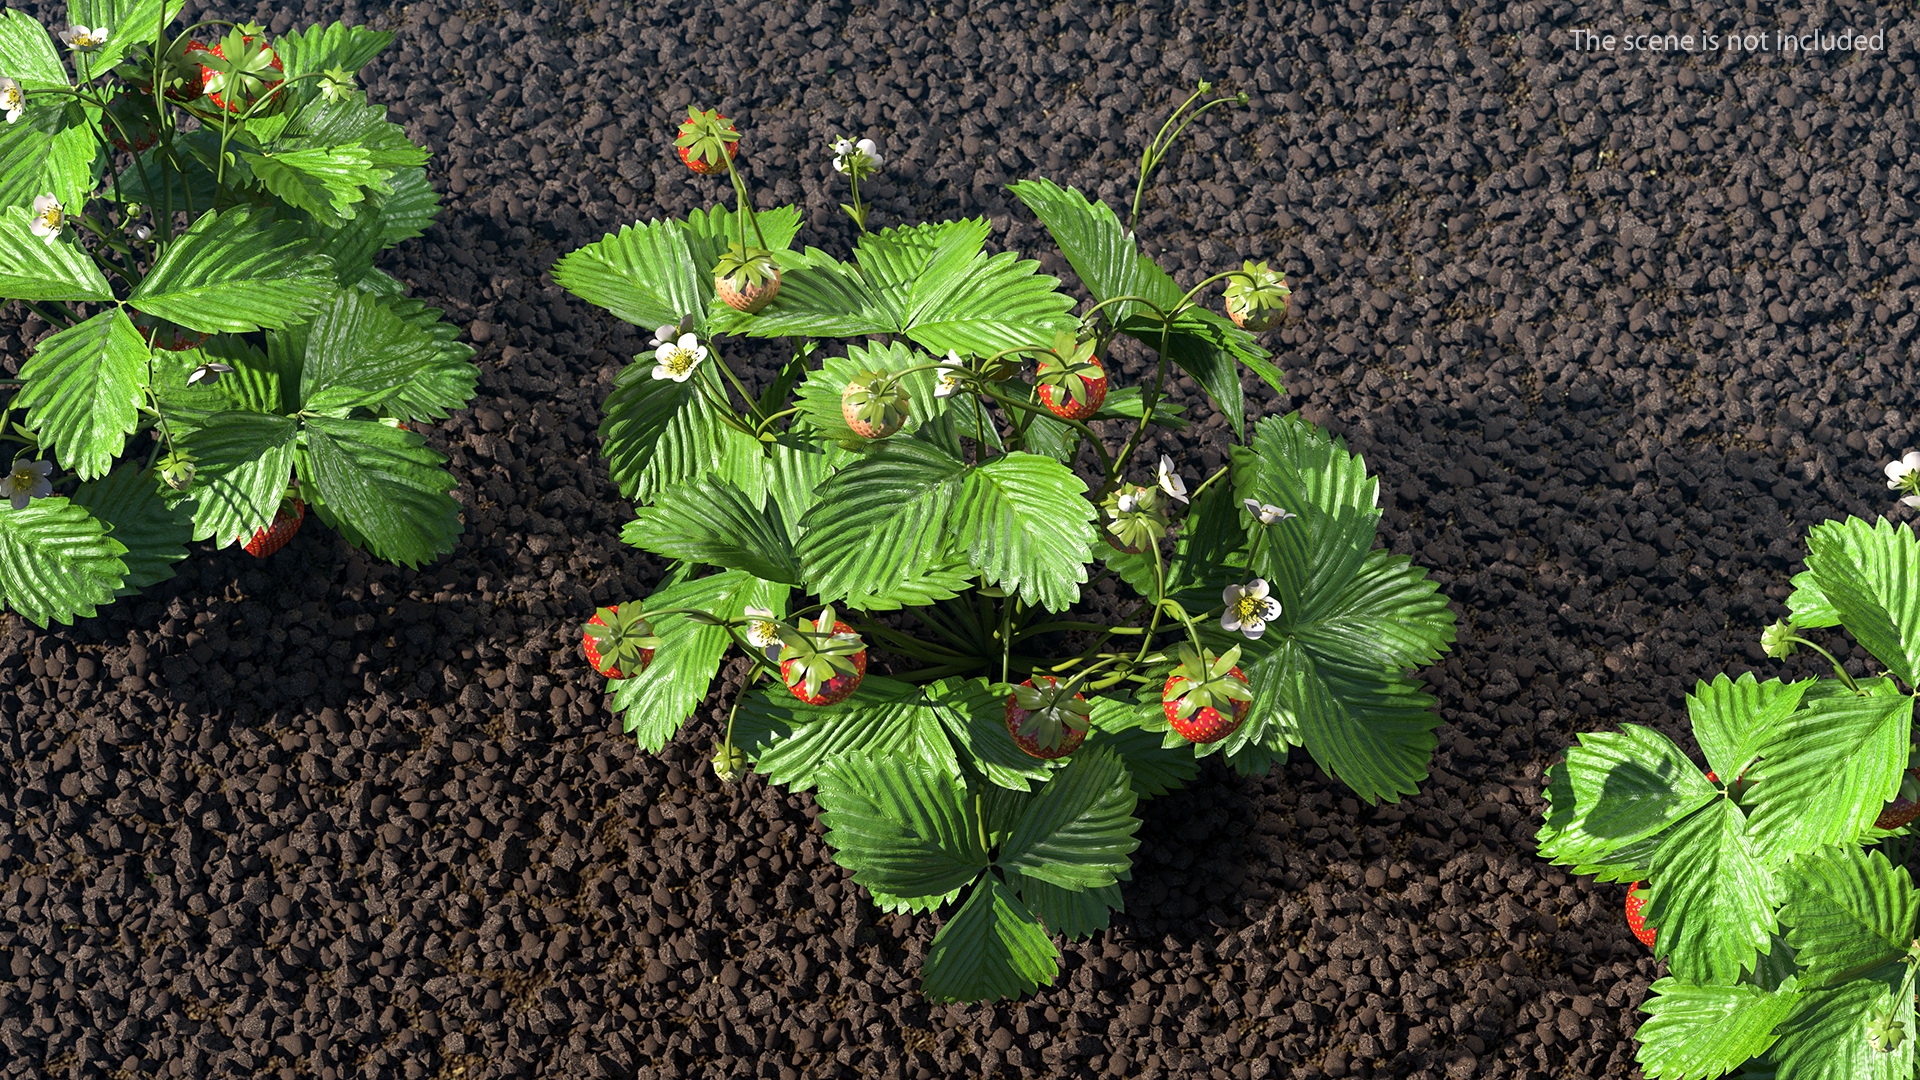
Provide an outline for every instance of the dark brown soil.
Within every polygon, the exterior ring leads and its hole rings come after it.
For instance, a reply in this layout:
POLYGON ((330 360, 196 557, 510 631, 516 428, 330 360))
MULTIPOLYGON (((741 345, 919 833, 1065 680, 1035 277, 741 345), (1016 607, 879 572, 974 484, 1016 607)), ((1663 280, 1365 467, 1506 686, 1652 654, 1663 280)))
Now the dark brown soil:
MULTIPOLYGON (((756 3, 639 5, 528 0, 386 6, 349 0, 210 12, 287 27, 341 16, 398 32, 369 84, 429 147, 447 206, 438 226, 384 264, 466 329, 484 372, 477 401, 429 436, 452 456, 468 530, 455 555, 415 573, 375 564, 315 525, 264 563, 233 549, 196 554, 179 579, 72 628, 12 627, 0 659, 0 1077, 992 1077, 1630 1077, 1636 1009, 1658 969, 1621 923, 1622 889, 1569 878, 1533 856, 1543 765, 1577 733, 1631 720, 1678 732, 1682 693, 1717 670, 1780 671, 1757 650, 1815 521, 1893 511, 1879 466, 1916 442, 1911 348, 1919 318, 1914 23, 1860 4, 1821 5, 1825 23, 1760 2, 1677 5, 1277 3, 1204 18, 1177 4, 756 3), (1431 568, 1460 613, 1460 644, 1430 675, 1448 726, 1425 790, 1397 806, 1364 807, 1303 758, 1256 780, 1208 764, 1193 787, 1148 804, 1137 865, 1114 929, 1069 949, 1057 986, 1019 1004, 931 1006, 914 990, 935 919, 884 917, 827 857, 810 798, 710 777, 717 705, 654 758, 619 733, 575 645, 593 607, 646 595, 663 567, 616 540, 627 514, 597 458, 598 403, 646 335, 563 293, 546 272, 557 257, 634 218, 683 213, 724 193, 679 165, 668 144, 687 103, 719 107, 746 131, 745 159, 766 199, 804 204, 810 244, 843 252, 852 237, 824 145, 834 133, 879 139, 889 168, 869 189, 878 223, 986 214, 1001 245, 1037 255, 1047 238, 1002 185, 1033 174, 1080 186, 1125 209, 1137 149, 1201 77, 1254 99, 1195 125, 1149 198, 1141 232, 1156 258, 1189 281, 1252 257, 1289 270, 1300 317, 1270 340, 1294 393, 1256 412, 1299 410, 1349 439, 1382 477, 1386 543, 1431 568), (1884 29, 1886 53, 1825 56, 1574 52, 1568 30, 1683 30, 1884 29)), ((42 329, 16 319, 0 327, 0 356, 16 356, 42 329)))

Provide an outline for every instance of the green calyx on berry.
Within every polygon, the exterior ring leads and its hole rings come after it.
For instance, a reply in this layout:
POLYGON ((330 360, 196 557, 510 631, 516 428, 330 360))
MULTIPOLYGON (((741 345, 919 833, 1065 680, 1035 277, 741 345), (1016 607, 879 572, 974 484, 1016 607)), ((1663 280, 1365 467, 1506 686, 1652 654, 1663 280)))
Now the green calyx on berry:
POLYGON ((265 39, 263 27, 241 26, 235 28, 201 60, 205 78, 204 91, 209 97, 223 97, 228 108, 249 106, 284 81, 279 58, 265 39))
POLYGON ((1285 313, 1291 291, 1285 283, 1285 273, 1271 270, 1266 262, 1243 261, 1243 269, 1233 275, 1224 290, 1229 311, 1237 311, 1244 315, 1259 315, 1263 313, 1285 313))
POLYGON ((675 145, 684 152, 683 156, 690 163, 697 161, 724 170, 732 145, 738 143, 740 136, 731 121, 721 116, 716 110, 702 111, 689 106, 687 120, 682 123, 675 145))
POLYGON ((662 643, 637 603, 597 609, 595 613, 598 623, 589 622, 584 628, 585 634, 594 640, 602 668, 612 668, 628 672, 637 672, 643 667, 643 653, 660 647, 662 643))
POLYGON ((716 777, 724 783, 733 783, 745 769, 746 761, 744 753, 737 747, 729 743, 724 743, 716 752, 712 760, 712 766, 716 777))
POLYGON ((1763 629, 1759 639, 1763 651, 1768 657, 1776 659, 1785 659, 1793 654, 1797 647, 1792 638, 1794 629, 1789 620, 1779 620, 1763 629))
POLYGON ((1901 1010, 1878 1014, 1874 1014, 1868 1026, 1867 1031, 1870 1044, 1875 1051, 1883 1053, 1891 1053, 1897 1050, 1905 1040, 1907 1033, 1901 1010))
POLYGON ((160 478, 171 490, 184 491, 191 487, 196 473, 195 462, 191 455, 184 451, 175 450, 162 457, 157 463, 157 471, 160 478))
POLYGON ((844 390, 842 399, 850 418, 873 429, 891 433, 903 426, 909 415, 910 398, 905 388, 882 370, 857 373, 844 390))
POLYGON ((1181 645, 1176 653, 1180 662, 1173 671, 1167 690, 1172 694, 1177 716, 1185 720, 1201 709, 1210 707, 1229 715, 1236 711, 1238 702, 1251 702, 1252 688, 1231 674, 1240 656, 1240 646, 1234 646, 1218 657, 1204 649, 1197 653, 1189 646, 1181 645))
POLYGON ((813 622, 812 630, 784 624, 776 627, 782 646, 778 655, 788 687, 795 688, 810 697, 836 677, 855 675, 858 670, 852 658, 866 648, 858 634, 834 631, 836 615, 829 604, 813 622))
POLYGON ((1078 684, 1051 676, 1035 676, 1035 680, 1017 685, 997 683, 990 687, 991 692, 1010 697, 1014 705, 1026 713, 1016 734, 1029 740, 1042 750, 1054 750, 1070 743, 1076 744, 1089 730, 1092 707, 1078 692, 1078 684), (1046 684, 1037 686, 1032 682, 1043 679, 1046 684))
POLYGON ((1166 531, 1168 502, 1163 492, 1156 486, 1124 485, 1107 495, 1101 504, 1107 515, 1107 530, 1125 549, 1143 551, 1163 538, 1166 531))
POLYGON ((779 270, 772 251, 755 246, 745 246, 736 242, 717 260, 714 271, 716 278, 728 280, 736 290, 746 291, 778 279, 779 270))
POLYGON ((1055 335, 1052 347, 1055 357, 1041 357, 1035 385, 1055 387, 1062 406, 1071 407, 1092 398, 1095 384, 1105 383, 1106 374, 1094 358, 1098 342, 1093 338, 1063 332, 1055 335))

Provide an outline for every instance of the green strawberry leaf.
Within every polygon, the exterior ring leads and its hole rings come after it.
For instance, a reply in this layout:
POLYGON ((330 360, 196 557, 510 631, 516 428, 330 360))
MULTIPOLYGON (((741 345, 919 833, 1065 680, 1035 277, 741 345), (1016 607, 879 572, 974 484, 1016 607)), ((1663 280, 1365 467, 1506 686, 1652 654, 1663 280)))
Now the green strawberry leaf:
POLYGON ((991 871, 975 884, 964 906, 937 933, 928 951, 923 974, 922 993, 934 1001, 986 1001, 1020 997, 1054 981, 1058 971, 1059 953, 1033 912, 991 871))
POLYGON ((1638 1029, 1638 1061, 1649 1080, 1709 1080, 1737 1070, 1749 1060, 1765 1052, 1775 1041, 1775 1030, 1800 1001, 1801 995, 1795 988, 1771 992, 1753 985, 1692 985, 1670 976, 1652 983, 1652 995, 1640 1008, 1650 1016, 1638 1029))
POLYGON ((1764 766, 1748 796, 1752 834, 1764 857, 1775 863, 1785 856, 1856 838, 1873 822, 1884 805, 1895 793, 1907 761, 1913 721, 1914 701, 1884 681, 1866 685, 1872 693, 1814 697, 1810 692, 1801 708, 1781 720, 1760 750, 1764 766))
MULTIPOLYGON (((612 709, 621 716, 624 730, 635 735, 640 748, 657 754, 705 699, 731 640, 725 628, 696 623, 681 614, 653 617, 654 632, 663 642, 645 670, 609 686, 612 709)), ((737 570, 728 570, 661 589, 646 599, 645 609, 689 608, 708 611, 722 618, 739 619, 748 606, 783 611, 788 589, 737 570)))
POLYGON ((747 571, 763 579, 793 585, 799 584, 798 566, 775 502, 756 506, 732 483, 701 477, 661 493, 655 506, 637 508, 635 519, 623 527, 622 541, 669 559, 684 559, 747 571))
POLYGON ((853 871, 854 881, 903 900, 915 910, 931 910, 979 875, 989 861, 982 834, 983 825, 964 781, 956 774, 908 759, 843 755, 818 773, 816 798, 822 808, 827 842, 834 848, 837 862, 853 871))
POLYGON ((1812 680, 1785 683, 1777 679, 1760 682, 1750 672, 1733 681, 1723 674, 1710 682, 1699 682, 1686 701, 1693 730, 1710 766, 1723 783, 1729 783, 1753 761, 1761 746, 1766 745, 1783 722, 1798 707, 1812 680))
POLYGON ((1881 852, 1840 844, 1797 855, 1782 870, 1785 898, 1780 918, 1788 925, 1787 939, 1795 951, 1803 985, 1814 987, 1838 983, 1903 958, 1920 930, 1920 894, 1906 870, 1889 862, 1881 852))
POLYGON ((1817 524, 1808 535, 1807 567, 1820 591, 1855 638, 1909 688, 1920 686, 1920 539, 1910 527, 1881 518, 1871 523, 1856 517, 1817 524))
POLYGON ((128 301, 139 310, 197 331, 234 332, 282 328, 303 322, 332 297, 335 287, 329 259, 315 255, 304 237, 293 227, 246 208, 222 212, 208 211, 164 249, 128 301))
MULTIPOLYGON (((849 427, 842 412, 842 394, 848 383, 867 371, 895 373, 931 362, 929 357, 898 342, 872 346, 850 345, 844 355, 828 356, 818 369, 809 372, 801 384, 794 403, 809 426, 824 437, 844 447, 857 448, 872 444, 849 427)), ((896 438, 910 435, 942 413, 943 400, 934 398, 935 373, 930 369, 905 375, 900 381, 910 396, 909 417, 896 438)))
POLYGON ((177 500, 164 497, 152 472, 131 461, 120 463, 107 477, 81 484, 72 499, 108 527, 110 537, 128 548, 122 558, 128 571, 119 592, 119 596, 174 577, 173 565, 189 555, 185 545, 192 539, 192 521, 187 509, 177 500))
POLYGON ((1047 931, 1075 940, 1081 940, 1109 927, 1112 912, 1126 910, 1118 884, 1083 890, 1065 888, 1050 882, 1027 876, 1004 868, 1000 870, 1005 876, 1007 883, 1047 931))
POLYGON ((68 24, 109 29, 108 39, 99 50, 81 57, 76 54, 76 64, 85 63, 85 72, 97 76, 110 70, 124 54, 143 55, 163 32, 178 16, 184 5, 180 0, 109 0, 70 0, 68 7, 68 24))
POLYGON ((0 500, 0 600, 24 618, 45 629, 51 622, 70 623, 77 617, 94 617, 98 605, 110 603, 127 577, 126 546, 108 535, 106 523, 93 516, 86 508, 57 495, 33 500, 19 511, 0 500))
POLYGON ((251 174, 264 188, 284 202, 330 226, 342 226, 353 218, 352 207, 367 198, 370 188, 384 186, 390 173, 373 167, 371 154, 363 148, 350 146, 267 153, 241 152, 251 174))
POLYGON ((1162 720, 1158 688, 1142 691, 1152 696, 1152 702, 1144 709, 1140 703, 1102 695, 1089 697, 1093 708, 1091 729, 1083 748, 1105 748, 1120 758, 1128 771, 1130 785, 1137 798, 1143 802, 1183 787, 1198 775, 1199 764, 1189 745, 1182 740, 1177 746, 1167 746, 1163 738, 1164 721, 1157 727, 1142 727, 1146 719, 1162 720))
POLYGON ((1661 733, 1643 726, 1623 723, 1618 732, 1585 732, 1566 753, 1566 761, 1549 769, 1548 810, 1538 837, 1540 856, 1564 865, 1601 859, 1635 842, 1662 832, 1721 795, 1694 764, 1661 733))
POLYGON ((861 610, 891 596, 895 583, 907 579, 926 567, 944 565, 951 539, 942 528, 959 500, 965 464, 929 445, 911 440, 891 440, 837 473, 819 487, 819 502, 799 520, 805 531, 797 546, 805 582, 822 601, 842 602, 861 610))
POLYGON ((311 416, 306 419, 307 452, 301 479, 312 483, 320 495, 313 507, 322 520, 381 559, 415 568, 450 552, 461 531, 460 506, 448 493, 457 483, 444 467, 446 458, 426 445, 422 435, 374 421, 311 416))
POLYGON ((1140 822, 1133 814, 1137 804, 1124 764, 1110 750, 1081 747, 1029 802, 994 861, 996 866, 1069 889, 1091 889, 1114 884, 1129 868, 1140 822))
POLYGON ((355 73, 392 43, 395 34, 336 22, 328 25, 313 25, 274 37, 273 47, 282 62, 285 75, 290 79, 305 74, 319 73, 336 68, 355 73))
POLYGON ((1894 987, 1879 979, 1860 979, 1833 987, 1807 990, 1799 997, 1792 1015, 1779 1027, 1777 1040, 1769 1055, 1781 1080, 1912 1080, 1915 1066, 1915 1034, 1913 1006, 1897 999, 1894 987), (1868 1032, 1874 1016, 1891 1014, 1904 1019, 1907 1035, 1897 1046, 1885 1051, 1876 1048, 1868 1032))
POLYGON ((31 216, 26 206, 12 205, 0 212, 0 297, 39 301, 67 300, 86 301, 112 301, 113 290, 93 259, 71 234, 46 239, 31 232, 31 216))
POLYGON ((984 679, 948 679, 929 687, 929 697, 944 706, 937 711, 954 745, 960 748, 968 764, 996 788, 1025 792, 1051 774, 1054 766, 1021 750, 1007 731, 1005 720, 1005 698, 991 693, 984 679))
MULTIPOLYGON (((52 36, 37 19, 22 10, 0 10, 0 70, 29 90, 71 87, 70 78, 52 36)), ((29 122, 34 112, 48 108, 43 99, 30 99, 30 107, 23 121, 29 122)), ((90 27, 97 24, 74 19, 90 27)))
POLYGON ((41 340, 20 370, 23 385, 15 403, 27 409, 26 420, 55 451, 60 462, 84 480, 105 475, 124 448, 127 436, 136 430, 146 382, 149 351, 123 310, 110 308, 41 340))
POLYGON ((1746 818, 1728 798, 1715 798, 1662 833, 1660 845, 1652 852, 1652 888, 1643 913, 1649 924, 1658 927, 1655 954, 1668 959, 1676 976, 1693 983, 1732 983, 1755 966, 1757 954, 1769 947, 1774 926, 1774 876, 1761 862, 1746 834, 1746 818))
POLYGON ((781 786, 798 791, 814 788, 822 771, 842 758, 905 759, 930 763, 941 772, 957 774, 959 768, 952 744, 940 728, 951 723, 950 709, 938 701, 939 691, 870 675, 847 701, 832 707, 813 706, 797 700, 787 688, 771 681, 743 694, 733 721, 733 741, 754 763, 755 770, 781 786))
MULTIPOLYGON (((101 149, 88 123, 89 115, 98 111, 74 104, 58 105, 43 97, 32 99, 18 123, 0 124, 0 205, 26 213, 37 196, 52 193, 70 212, 79 210, 94 185, 94 166, 101 149)), ((0 12, 0 38, 23 21, 44 39, 45 34, 32 19, 17 12, 0 12)), ((5 70, 30 90, 36 80, 22 68, 9 67, 5 70)), ((21 224, 17 238, 44 244, 21 224)), ((52 81, 66 88, 64 71, 52 81)))
POLYGON ((189 493, 193 510, 194 540, 217 538, 223 545, 241 542, 272 521, 286 491, 293 469, 299 423, 288 417, 248 411, 224 411, 209 415, 201 426, 176 442, 178 447, 191 455, 197 466, 195 482, 189 493))
POLYGON ((1017 594, 1028 604, 1060 612, 1078 600, 1095 539, 1092 524, 1095 509, 1086 497, 1086 485, 1069 468, 1054 459, 1017 451, 995 457, 966 471, 959 497, 945 521, 956 549, 964 548, 970 564, 980 570, 983 581, 1017 594))

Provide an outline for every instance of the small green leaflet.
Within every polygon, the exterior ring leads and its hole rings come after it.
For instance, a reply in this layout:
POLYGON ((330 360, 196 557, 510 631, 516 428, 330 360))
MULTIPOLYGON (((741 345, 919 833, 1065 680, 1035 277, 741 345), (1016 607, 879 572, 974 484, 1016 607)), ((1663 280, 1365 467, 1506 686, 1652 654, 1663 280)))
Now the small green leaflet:
POLYGON ((922 993, 935 1001, 984 1001, 1020 997, 1052 982, 1058 972, 1059 954, 1038 919, 996 875, 990 871, 975 885, 964 906, 936 935, 928 951, 923 976, 922 993))
POLYGON ((242 154, 255 179, 284 202, 330 225, 342 225, 352 218, 351 207, 367 198, 369 188, 383 185, 389 173, 373 168, 370 154, 360 147, 320 148, 261 154, 249 152, 242 154))
POLYGON ((1611 852, 1663 830, 1721 795, 1694 764, 1661 733, 1641 725, 1623 724, 1618 732, 1591 732, 1580 735, 1578 743, 1567 751, 1565 762, 1549 769, 1548 809, 1538 842, 1541 856, 1555 862, 1572 863, 1605 858, 1611 852))
POLYGON ((291 479, 298 423, 289 417, 242 411, 214 413, 202 426, 178 442, 197 461, 197 474, 191 493, 195 540, 214 538, 225 544, 240 542, 273 519, 291 479))
POLYGON ((1072 755, 1068 765, 1056 772, 1027 804, 996 859, 997 866, 1068 889, 1084 890, 1112 885, 1126 873, 1138 841, 1135 834, 1141 824, 1134 815, 1137 799, 1130 786, 1124 764, 1108 749, 1083 747, 1072 755))
POLYGON ((33 500, 19 511, 0 499, 0 596, 13 611, 44 629, 52 622, 70 623, 77 617, 94 617, 97 605, 110 603, 127 575, 126 547, 106 534, 106 526, 81 506, 57 495, 33 500))
POLYGON ((1800 997, 1792 1015, 1783 1023, 1769 1057, 1777 1067, 1779 1080, 1911 1080, 1915 1072, 1915 1014, 1911 1002, 1897 1002, 1893 987, 1877 979, 1860 979, 1831 988, 1806 990, 1800 997), (1903 1020, 1907 1036, 1886 1053, 1874 1047, 1867 1031, 1873 1017, 1890 1013, 1903 1020))
POLYGON ((302 478, 317 487, 320 498, 314 509, 332 526, 383 560, 415 568, 451 551, 460 531, 460 506, 448 493, 457 483, 444 467, 446 458, 425 445, 423 436, 374 421, 311 416, 306 419, 307 452, 302 478))
POLYGON ((20 371, 23 385, 16 403, 27 408, 27 421, 54 448, 61 463, 84 480, 104 476, 136 427, 146 379, 146 363, 150 352, 125 314, 120 308, 110 308, 41 340, 20 371))
POLYGON ((796 698, 784 686, 772 680, 742 694, 734 719, 733 740, 754 763, 755 770, 773 782, 797 791, 814 788, 821 772, 835 762, 852 756, 864 759, 908 759, 930 763, 942 772, 959 773, 953 746, 941 729, 951 710, 935 700, 941 684, 923 689, 878 676, 869 676, 847 702, 833 708, 807 705, 796 698))
POLYGON ((1651 986, 1652 996, 1640 1007, 1651 1017, 1638 1028, 1638 1060, 1650 1080, 1710 1080, 1735 1070, 1773 1044, 1777 1027, 1801 1000, 1797 990, 1786 988, 1773 993, 1754 985, 1693 985, 1671 977, 1658 980, 1651 986))
POLYGON ((67 234, 46 238, 33 234, 29 209, 16 205, 0 210, 0 298, 40 301, 112 301, 113 291, 91 256, 67 234))

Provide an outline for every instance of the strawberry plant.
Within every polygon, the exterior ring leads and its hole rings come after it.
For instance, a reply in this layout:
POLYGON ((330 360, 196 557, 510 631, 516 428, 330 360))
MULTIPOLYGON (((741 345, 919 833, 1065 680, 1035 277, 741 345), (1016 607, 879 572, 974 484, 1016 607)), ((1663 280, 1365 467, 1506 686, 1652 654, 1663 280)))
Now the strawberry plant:
MULTIPOLYGON (((973 1000, 1019 996, 1053 980, 1060 957, 1053 936, 1086 937, 1122 907, 1141 803, 1191 780, 1208 754, 1247 774, 1263 774, 1300 746, 1365 799, 1397 801, 1425 776, 1436 741, 1431 697, 1413 674, 1452 642, 1454 617, 1422 569, 1377 547, 1377 486, 1357 454, 1294 414, 1249 421, 1240 373, 1250 371, 1280 392, 1280 373, 1252 333, 1200 302, 1207 288, 1248 276, 1236 269, 1184 286, 1148 258, 1111 208, 1043 178, 1011 187, 1046 227, 1091 296, 1078 299, 1015 252, 989 253, 984 219, 870 228, 858 186, 881 162, 873 140, 834 140, 833 167, 855 183, 851 256, 793 245, 802 215, 792 206, 755 211, 742 168, 767 158, 715 110, 690 109, 674 149, 697 172, 726 173, 735 201, 678 219, 638 222, 562 258, 553 273, 566 289, 653 333, 653 345, 617 374, 600 431, 612 480, 637 508, 621 539, 674 563, 666 581, 642 603, 659 646, 648 668, 610 686, 612 706, 643 748, 658 751, 707 697, 731 645, 753 665, 713 760, 723 779, 751 767, 772 782, 815 791, 835 856, 887 911, 950 911, 922 971, 928 997, 973 1000), (1211 475, 1190 478, 1173 454, 1143 457, 1146 434, 1188 430, 1169 388, 1176 371, 1189 375, 1223 416, 1232 451, 1211 475), (769 338, 799 343, 778 371, 752 387, 739 354, 769 338), (1118 345, 1152 357, 1132 386, 1111 358, 1118 345), (1124 599, 1097 609, 1089 587, 1110 578, 1124 599), (737 290, 757 282, 766 292, 739 304, 737 290)), ((1284 298, 1263 278, 1235 302, 1244 316, 1271 316, 1284 298)), ((1172 120, 1144 158, 1140 188, 1166 151, 1172 120)))
MULTIPOLYGON (((1916 975, 1920 975, 1920 894, 1910 873, 1920 757, 1914 750, 1914 704, 1920 681, 1920 539, 1906 525, 1850 519, 1817 524, 1809 534, 1805 571, 1793 577, 1787 617, 1761 634, 1763 651, 1779 659, 1804 646, 1826 656, 1832 675, 1797 679, 1720 676, 1697 684, 1686 700, 1687 718, 1708 768, 1703 769, 1667 736, 1641 725, 1584 735, 1548 773, 1548 811, 1538 835, 1541 856, 1604 882, 1635 883, 1625 898, 1628 925, 1669 966, 1643 1007, 1638 1061, 1652 1080, 1697 1080, 1731 1074, 1792 1080, 1906 1080, 1915 1074, 1916 975), (1876 663, 1854 673, 1803 633, 1835 627, 1846 630, 1876 663)), ((1911 470, 1888 466, 1897 489, 1911 470)))
POLYGON ((0 509, 0 601, 39 625, 94 614, 99 604, 170 577, 190 542, 209 539, 270 555, 309 513, 376 557, 415 566, 450 551, 461 524, 444 458, 399 421, 441 419, 472 397, 477 373, 453 328, 372 262, 380 250, 422 233, 438 208, 420 149, 356 85, 355 73, 391 41, 391 34, 334 24, 269 39, 261 28, 207 20, 173 31, 181 2, 74 5, 76 18, 127 18, 119 25, 65 27, 56 36, 24 12, 0 12, 0 291, 51 329, 0 375, 1 468, 17 479, 0 509))

